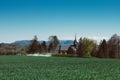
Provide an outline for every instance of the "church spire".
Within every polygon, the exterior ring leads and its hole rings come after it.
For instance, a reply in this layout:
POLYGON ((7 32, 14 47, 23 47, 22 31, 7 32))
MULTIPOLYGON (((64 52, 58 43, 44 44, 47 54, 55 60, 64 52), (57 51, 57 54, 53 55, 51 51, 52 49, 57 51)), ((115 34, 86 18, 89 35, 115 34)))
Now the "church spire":
POLYGON ((75 35, 74 45, 76 48, 77 44, 77 42, 76 33, 75 35))
POLYGON ((76 35, 75 33, 75 40, 77 43, 76 35))

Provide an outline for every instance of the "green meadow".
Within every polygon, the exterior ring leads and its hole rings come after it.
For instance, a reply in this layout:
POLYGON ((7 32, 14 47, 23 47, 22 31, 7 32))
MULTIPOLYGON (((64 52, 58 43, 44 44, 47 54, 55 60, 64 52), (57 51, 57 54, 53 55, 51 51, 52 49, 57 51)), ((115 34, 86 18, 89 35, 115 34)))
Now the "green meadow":
POLYGON ((0 80, 120 80, 120 60, 118 59, 107 59, 89 58, 78 58, 60 57, 39 57, 21 56, 0 56, 0 80))

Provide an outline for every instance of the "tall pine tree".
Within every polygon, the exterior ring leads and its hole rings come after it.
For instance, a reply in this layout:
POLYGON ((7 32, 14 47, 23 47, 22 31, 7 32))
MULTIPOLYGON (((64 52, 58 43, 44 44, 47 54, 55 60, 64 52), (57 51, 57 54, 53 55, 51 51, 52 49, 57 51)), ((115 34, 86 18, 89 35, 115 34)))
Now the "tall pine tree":
POLYGON ((108 50, 108 46, 106 40, 104 39, 99 46, 99 51, 98 49, 97 57, 104 58, 109 57, 108 50))
POLYGON ((38 53, 39 51, 39 43, 37 39, 37 36, 34 36, 34 38, 31 42, 31 45, 29 46, 28 53, 31 54, 38 53))
POLYGON ((46 53, 47 51, 47 46, 45 41, 44 41, 41 43, 41 47, 42 53, 46 53))

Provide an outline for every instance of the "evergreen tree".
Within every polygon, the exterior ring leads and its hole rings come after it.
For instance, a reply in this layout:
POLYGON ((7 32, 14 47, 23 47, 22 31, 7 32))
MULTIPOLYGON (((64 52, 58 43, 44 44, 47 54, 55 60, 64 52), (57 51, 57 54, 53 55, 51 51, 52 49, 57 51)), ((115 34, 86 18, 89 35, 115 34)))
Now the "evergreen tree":
POLYGON ((104 39, 99 46, 99 48, 97 56, 98 57, 102 58, 109 57, 108 52, 108 46, 106 40, 104 39))
POLYGON ((42 53, 46 53, 47 51, 47 46, 45 41, 44 40, 41 44, 42 53))
POLYGON ((96 43, 91 53, 92 58, 93 57, 97 57, 98 47, 98 45, 96 43))
POLYGON ((40 52, 39 51, 39 46, 38 48, 39 44, 39 43, 37 39, 37 36, 34 36, 34 38, 31 42, 31 45, 29 46, 28 53, 32 53, 32 54, 40 52))
POLYGON ((84 53, 83 55, 84 52, 84 49, 85 47, 83 43, 83 39, 81 38, 80 38, 78 47, 77 52, 77 53, 79 57, 83 57, 84 53))
POLYGON ((42 47, 40 43, 38 46, 38 52, 41 53, 42 53, 42 47))

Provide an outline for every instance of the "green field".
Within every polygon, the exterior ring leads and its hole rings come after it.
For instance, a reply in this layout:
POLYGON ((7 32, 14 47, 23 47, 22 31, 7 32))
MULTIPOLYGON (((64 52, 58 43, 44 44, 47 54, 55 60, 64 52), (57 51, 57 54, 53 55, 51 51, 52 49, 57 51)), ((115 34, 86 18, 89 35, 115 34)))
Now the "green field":
POLYGON ((118 59, 105 59, 87 58, 75 58, 57 57, 36 57, 18 56, 0 56, 0 80, 120 80, 120 60, 118 59))

